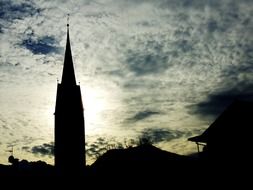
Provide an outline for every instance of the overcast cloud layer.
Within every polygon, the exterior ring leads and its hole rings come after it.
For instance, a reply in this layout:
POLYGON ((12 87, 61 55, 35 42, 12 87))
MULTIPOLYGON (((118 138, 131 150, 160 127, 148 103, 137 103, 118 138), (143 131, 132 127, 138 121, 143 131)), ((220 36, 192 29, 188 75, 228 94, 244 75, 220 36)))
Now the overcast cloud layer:
POLYGON ((14 154, 21 159, 37 160, 41 159, 53 164, 52 150, 54 119, 53 115, 55 102, 57 81, 61 76, 66 38, 66 15, 70 13, 70 36, 77 81, 80 81, 85 109, 85 117, 88 152, 87 156, 91 163, 95 157, 105 151, 108 144, 112 143, 124 148, 124 143, 146 135, 158 146, 169 151, 185 154, 195 151, 195 145, 186 141, 188 137, 201 133, 235 98, 252 99, 253 89, 252 79, 253 63, 253 1, 249 0, 145 0, 110 0, 50 1, 1 0, 0 5, 0 108, 0 163, 6 163, 10 147, 14 145, 14 154))

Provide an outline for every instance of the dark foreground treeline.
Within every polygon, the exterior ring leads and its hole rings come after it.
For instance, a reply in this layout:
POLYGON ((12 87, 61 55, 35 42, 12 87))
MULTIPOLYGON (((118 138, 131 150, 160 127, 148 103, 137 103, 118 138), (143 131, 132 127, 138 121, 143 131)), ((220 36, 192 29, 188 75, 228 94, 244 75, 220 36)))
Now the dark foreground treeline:
POLYGON ((252 171, 250 163, 242 159, 236 161, 232 159, 222 160, 215 160, 198 157, 183 156, 161 150, 151 145, 144 145, 125 149, 118 149, 110 150, 96 160, 96 162, 90 166, 87 166, 84 170, 73 172, 73 171, 64 173, 58 172, 54 167, 43 162, 29 162, 21 163, 21 162, 8 166, 4 165, 0 165, 0 180, 22 181, 23 184, 37 183, 41 185, 54 185, 58 186, 65 185, 74 185, 89 186, 94 188, 102 186, 108 188, 116 186, 117 187, 118 182, 123 187, 129 187, 137 184, 147 188, 150 185, 162 186, 167 185, 173 185, 185 187, 193 185, 194 186, 204 182, 207 185, 212 185, 225 182, 231 184, 242 177, 247 181, 252 171))

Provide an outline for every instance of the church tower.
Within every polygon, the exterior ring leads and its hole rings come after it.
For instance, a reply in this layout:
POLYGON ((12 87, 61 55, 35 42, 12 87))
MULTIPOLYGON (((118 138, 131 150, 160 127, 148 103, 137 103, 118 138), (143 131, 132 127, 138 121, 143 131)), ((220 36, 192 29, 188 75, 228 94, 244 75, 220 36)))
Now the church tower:
POLYGON ((59 172, 71 174, 75 172, 79 172, 83 170, 85 166, 85 141, 84 118, 83 109, 80 86, 76 84, 76 81, 72 57, 69 34, 69 22, 67 25, 67 40, 66 45, 64 62, 61 83, 58 83, 57 87, 57 91, 55 113, 55 167, 59 172))

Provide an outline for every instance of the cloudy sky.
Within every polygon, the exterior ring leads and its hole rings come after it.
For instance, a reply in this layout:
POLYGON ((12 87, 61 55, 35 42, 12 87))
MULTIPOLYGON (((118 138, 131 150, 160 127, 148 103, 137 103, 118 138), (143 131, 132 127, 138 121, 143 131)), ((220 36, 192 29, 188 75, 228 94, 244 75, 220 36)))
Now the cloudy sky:
POLYGON ((195 143, 187 142, 187 138, 202 133, 234 98, 250 99, 253 92, 253 37, 253 0, 95 0, 0 0, 0 10, 0 163, 6 164, 10 148, 14 146, 14 156, 20 159, 41 160, 53 164, 52 150, 54 137, 54 112, 56 95, 57 79, 61 79, 61 75, 66 41, 66 17, 70 13, 70 37, 77 81, 80 82, 85 110, 86 138, 88 163, 92 163, 97 156, 112 147, 126 147, 135 143, 142 136, 150 138, 155 145, 165 150, 182 154, 188 154, 196 151, 195 143))

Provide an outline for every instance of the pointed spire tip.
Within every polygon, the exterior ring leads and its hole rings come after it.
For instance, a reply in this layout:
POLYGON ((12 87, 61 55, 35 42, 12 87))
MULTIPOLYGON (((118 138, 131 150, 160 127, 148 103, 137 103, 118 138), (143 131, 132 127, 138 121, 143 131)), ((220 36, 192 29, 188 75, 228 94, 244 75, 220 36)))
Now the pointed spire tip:
POLYGON ((67 27, 69 27, 69 20, 70 14, 67 14, 67 27))

